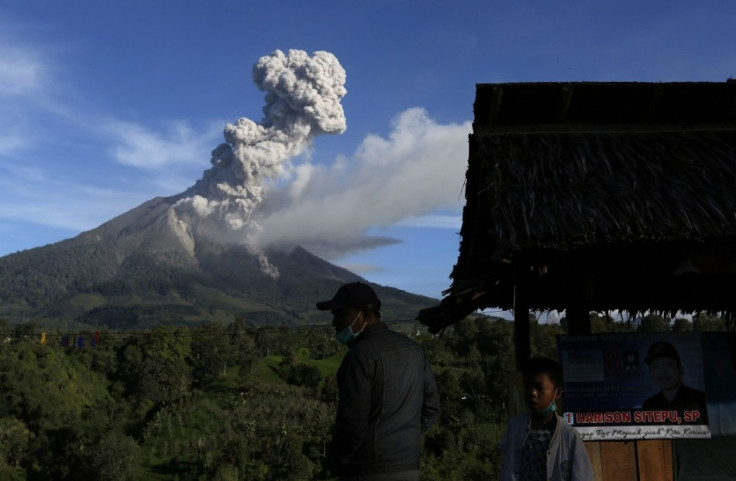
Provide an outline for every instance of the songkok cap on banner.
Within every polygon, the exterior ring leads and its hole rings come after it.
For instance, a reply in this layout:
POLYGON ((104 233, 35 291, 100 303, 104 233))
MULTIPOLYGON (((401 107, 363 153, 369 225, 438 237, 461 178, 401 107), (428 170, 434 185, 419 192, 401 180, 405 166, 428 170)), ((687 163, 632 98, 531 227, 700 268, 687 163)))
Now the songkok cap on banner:
POLYGON ((654 343, 649 347, 648 354, 645 361, 648 364, 656 358, 665 357, 669 358, 674 359, 679 363, 681 363, 680 357, 678 352, 674 346, 670 343, 665 341, 659 341, 654 343))

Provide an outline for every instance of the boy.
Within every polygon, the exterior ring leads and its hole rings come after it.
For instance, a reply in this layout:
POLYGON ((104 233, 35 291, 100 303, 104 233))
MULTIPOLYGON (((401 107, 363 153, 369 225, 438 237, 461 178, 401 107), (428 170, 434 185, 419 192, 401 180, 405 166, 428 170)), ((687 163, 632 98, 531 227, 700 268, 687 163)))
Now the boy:
POLYGON ((562 393, 562 369, 559 363, 551 359, 543 358, 532 358, 523 373, 526 400, 531 412, 515 416, 509 422, 500 444, 500 449, 504 455, 504 459, 500 481, 592 481, 594 477, 592 467, 580 435, 557 414, 556 409, 562 393))

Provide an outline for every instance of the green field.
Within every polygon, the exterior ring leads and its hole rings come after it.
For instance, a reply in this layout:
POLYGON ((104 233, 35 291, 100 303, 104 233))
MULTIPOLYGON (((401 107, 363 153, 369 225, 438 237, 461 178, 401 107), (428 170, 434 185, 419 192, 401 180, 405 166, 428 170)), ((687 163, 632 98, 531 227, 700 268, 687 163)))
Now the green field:
MULTIPOLYGON (((319 387, 322 387, 326 378, 335 374, 347 350, 341 350, 327 358, 319 360, 311 359, 304 359, 299 361, 309 365, 316 366, 320 371, 322 378, 319 387)), ((257 367, 255 373, 262 382, 286 383, 287 382, 278 375, 278 368, 283 359, 283 356, 275 356, 269 356, 264 358, 260 366, 257 367)))

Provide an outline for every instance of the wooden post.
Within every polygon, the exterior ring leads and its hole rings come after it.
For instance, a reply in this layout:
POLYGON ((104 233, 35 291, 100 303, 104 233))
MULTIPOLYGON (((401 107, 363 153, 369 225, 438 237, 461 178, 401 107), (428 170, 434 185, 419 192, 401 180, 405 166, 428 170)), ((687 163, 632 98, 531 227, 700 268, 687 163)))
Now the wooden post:
POLYGON ((639 481, 672 481, 674 477, 672 453, 672 440, 664 439, 658 440, 637 440, 636 446, 639 476, 639 481))
POLYGON ((583 335, 590 334, 591 332, 590 314, 587 308, 585 308, 583 304, 578 303, 568 306, 566 310, 567 328, 568 334, 573 335, 583 335))
POLYGON ((518 371, 522 371, 531 357, 530 325, 529 312, 528 296, 523 283, 517 283, 515 287, 514 312, 514 341, 516 360, 516 366, 518 371))

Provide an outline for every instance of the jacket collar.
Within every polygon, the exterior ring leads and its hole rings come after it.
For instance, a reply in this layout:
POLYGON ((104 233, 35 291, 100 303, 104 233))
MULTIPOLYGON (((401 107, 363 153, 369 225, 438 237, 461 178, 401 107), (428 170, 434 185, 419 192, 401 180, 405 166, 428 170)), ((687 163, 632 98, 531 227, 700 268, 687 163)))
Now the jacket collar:
POLYGON ((373 336, 380 332, 384 331, 388 329, 387 325, 381 321, 379 321, 374 324, 365 328, 361 333, 353 342, 348 345, 349 348, 357 344, 362 340, 373 336))

